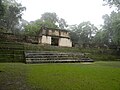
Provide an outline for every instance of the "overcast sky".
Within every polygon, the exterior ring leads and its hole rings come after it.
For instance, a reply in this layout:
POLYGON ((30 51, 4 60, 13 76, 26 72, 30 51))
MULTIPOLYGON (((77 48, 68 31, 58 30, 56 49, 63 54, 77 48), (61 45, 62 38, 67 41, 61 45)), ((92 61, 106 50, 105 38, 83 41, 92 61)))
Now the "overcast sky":
POLYGON ((71 25, 76 24, 78 24, 82 22, 83 21, 89 21, 97 26, 100 26, 98 25, 103 24, 102 15, 106 14, 110 14, 111 11, 110 11, 109 7, 105 6, 102 6, 103 2, 103 0, 19 0, 22 4, 22 5, 26 7, 26 11, 24 12, 23 19, 27 20, 28 21, 33 21, 40 18, 42 13, 47 12, 54 12, 59 16, 57 17, 64 18, 66 20, 67 24, 71 25))

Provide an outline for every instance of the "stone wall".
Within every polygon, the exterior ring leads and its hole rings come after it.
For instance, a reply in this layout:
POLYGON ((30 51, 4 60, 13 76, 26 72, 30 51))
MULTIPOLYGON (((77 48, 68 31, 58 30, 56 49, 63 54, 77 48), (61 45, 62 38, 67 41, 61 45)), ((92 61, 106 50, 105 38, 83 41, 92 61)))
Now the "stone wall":
POLYGON ((41 43, 46 44, 51 44, 51 37, 49 36, 45 36, 43 35, 41 39, 41 43))
POLYGON ((69 33, 67 32, 62 32, 61 30, 60 35, 60 36, 65 37, 69 37, 69 33))
POLYGON ((40 37, 41 38, 38 38, 39 41, 38 42, 42 44, 50 44, 51 45, 52 44, 53 46, 55 42, 56 44, 55 45, 57 46, 63 46, 68 47, 72 47, 72 43, 70 39, 69 32, 66 30, 57 29, 49 28, 42 28, 40 34, 39 33, 40 37))
POLYGON ((61 46, 72 47, 72 43, 70 39, 64 38, 60 38, 59 41, 59 46, 61 46))

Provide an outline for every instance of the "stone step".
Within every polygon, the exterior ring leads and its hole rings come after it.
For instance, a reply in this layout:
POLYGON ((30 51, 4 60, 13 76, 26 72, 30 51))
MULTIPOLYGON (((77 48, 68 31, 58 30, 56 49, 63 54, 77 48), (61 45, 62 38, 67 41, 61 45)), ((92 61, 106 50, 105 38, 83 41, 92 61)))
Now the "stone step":
POLYGON ((91 62, 94 60, 87 58, 85 59, 84 57, 83 59, 84 55, 85 54, 79 53, 66 53, 52 52, 25 52, 25 55, 26 63, 35 63, 50 62, 91 62))
POLYGON ((66 60, 26 60, 26 63, 70 63, 83 62, 93 62, 93 60, 75 60, 71 59, 73 60, 67 59, 69 60, 64 59, 66 60))
POLYGON ((28 55, 30 56, 26 56, 26 58, 45 58, 43 57, 47 58, 51 58, 55 57, 56 58, 68 57, 79 58, 83 56, 78 56, 66 55, 28 55))
POLYGON ((64 59, 66 60, 27 60, 26 63, 49 63, 47 62, 52 63, 60 63, 63 62, 61 63, 70 62, 82 62, 79 60, 68 60, 64 59))
POLYGON ((59 58, 55 57, 49 58, 45 57, 47 58, 44 57, 40 58, 31 57, 33 58, 26 58, 26 60, 63 60, 74 59, 78 60, 79 58, 67 57, 63 57, 59 58))

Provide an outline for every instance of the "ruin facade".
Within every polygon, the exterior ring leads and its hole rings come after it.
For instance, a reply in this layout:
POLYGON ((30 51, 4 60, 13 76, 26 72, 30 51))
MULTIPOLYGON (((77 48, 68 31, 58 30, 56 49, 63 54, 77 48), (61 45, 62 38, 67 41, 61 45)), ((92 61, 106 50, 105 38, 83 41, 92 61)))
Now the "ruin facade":
POLYGON ((40 30, 39 34, 38 43, 45 44, 54 45, 55 46, 59 46, 72 47, 72 43, 69 35, 69 31, 60 29, 56 29, 52 28, 42 27, 40 30))

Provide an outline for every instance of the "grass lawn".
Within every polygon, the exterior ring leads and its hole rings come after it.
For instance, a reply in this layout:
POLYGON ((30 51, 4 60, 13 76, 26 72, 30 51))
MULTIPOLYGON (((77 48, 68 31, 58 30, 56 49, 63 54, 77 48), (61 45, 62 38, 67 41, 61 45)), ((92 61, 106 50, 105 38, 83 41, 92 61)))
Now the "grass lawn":
POLYGON ((0 90, 120 90, 120 62, 113 62, 109 61, 111 62, 96 62, 92 64, 71 63, 58 63, 40 64, 31 64, 13 63, 0 63, 0 88, 1 86, 0 90))

